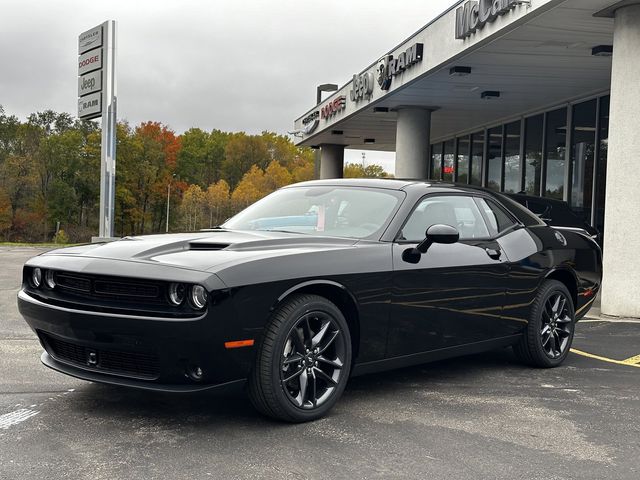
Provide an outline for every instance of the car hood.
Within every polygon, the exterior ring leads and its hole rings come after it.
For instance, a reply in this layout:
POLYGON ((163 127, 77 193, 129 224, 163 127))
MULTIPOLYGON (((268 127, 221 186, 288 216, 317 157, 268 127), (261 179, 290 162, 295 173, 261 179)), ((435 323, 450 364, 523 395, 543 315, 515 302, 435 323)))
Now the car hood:
POLYGON ((349 248, 354 246, 359 240, 330 237, 317 237, 301 234, 267 231, 247 231, 216 230, 212 231, 185 234, 173 234, 126 237, 120 240, 107 243, 91 244, 54 250, 44 255, 62 255, 67 256, 162 264, 203 271, 216 271, 227 266, 262 258, 321 251, 349 248))

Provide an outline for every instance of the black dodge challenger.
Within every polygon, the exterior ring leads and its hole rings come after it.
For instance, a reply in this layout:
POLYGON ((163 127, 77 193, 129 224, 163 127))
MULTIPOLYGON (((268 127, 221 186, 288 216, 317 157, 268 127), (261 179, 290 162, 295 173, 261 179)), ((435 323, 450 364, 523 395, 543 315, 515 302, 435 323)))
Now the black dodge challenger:
POLYGON ((222 387, 246 382, 250 401, 264 414, 291 422, 314 420, 326 414, 341 395, 350 376, 379 371, 510 346, 521 360, 537 368, 561 365, 570 350, 576 321, 588 311, 601 285, 601 248, 586 234, 552 228, 522 206, 503 195, 478 188, 413 180, 315 180, 282 188, 233 217, 220 227, 197 233, 130 237, 111 243, 80 246, 51 251, 29 260, 24 267, 23 286, 17 297, 20 311, 43 345, 42 363, 53 369, 86 380, 162 391, 187 392, 222 387))

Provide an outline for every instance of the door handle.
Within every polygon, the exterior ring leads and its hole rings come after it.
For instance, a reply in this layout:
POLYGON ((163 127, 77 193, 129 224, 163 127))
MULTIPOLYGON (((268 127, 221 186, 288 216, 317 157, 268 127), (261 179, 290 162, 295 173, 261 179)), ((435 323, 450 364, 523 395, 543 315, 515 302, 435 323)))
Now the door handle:
POLYGON ((501 256, 501 251, 498 249, 489 248, 485 248, 485 250, 488 256, 493 259, 499 259, 501 256))

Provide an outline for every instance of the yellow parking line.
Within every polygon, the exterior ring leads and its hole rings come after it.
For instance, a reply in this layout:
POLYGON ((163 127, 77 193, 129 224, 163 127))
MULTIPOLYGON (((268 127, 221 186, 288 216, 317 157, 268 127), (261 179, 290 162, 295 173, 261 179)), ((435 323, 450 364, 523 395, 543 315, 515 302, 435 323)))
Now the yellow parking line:
POLYGON ((640 364, 640 355, 635 355, 637 356, 631 357, 622 361, 625 364, 631 365, 640 366, 635 364, 640 364))
POLYGON ((610 363, 640 368, 640 364, 637 363, 640 362, 640 355, 623 360, 617 360, 593 354, 576 349, 572 348, 570 351, 573 353, 590 358, 610 363))

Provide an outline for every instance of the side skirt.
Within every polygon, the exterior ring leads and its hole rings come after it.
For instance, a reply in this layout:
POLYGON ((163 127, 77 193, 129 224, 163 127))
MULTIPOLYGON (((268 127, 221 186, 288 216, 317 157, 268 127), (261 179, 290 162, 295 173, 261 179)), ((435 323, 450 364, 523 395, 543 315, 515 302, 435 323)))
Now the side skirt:
POLYGON ((518 334, 480 342, 413 354, 359 364, 354 366, 351 376, 356 376, 400 368, 437 361, 460 356, 479 353, 513 345, 519 341, 522 335, 518 334))

